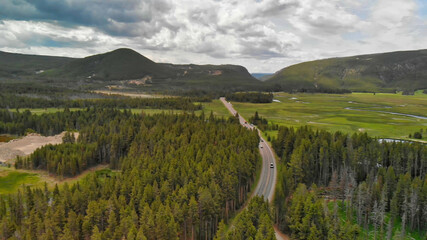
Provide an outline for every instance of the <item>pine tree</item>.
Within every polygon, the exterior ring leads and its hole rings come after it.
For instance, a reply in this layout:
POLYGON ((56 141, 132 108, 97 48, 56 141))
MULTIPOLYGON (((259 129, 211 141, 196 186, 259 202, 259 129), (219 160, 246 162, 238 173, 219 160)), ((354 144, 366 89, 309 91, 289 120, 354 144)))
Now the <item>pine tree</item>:
POLYGON ((102 240, 102 235, 99 230, 97 226, 96 225, 93 229, 92 234, 90 238, 90 240, 102 240))

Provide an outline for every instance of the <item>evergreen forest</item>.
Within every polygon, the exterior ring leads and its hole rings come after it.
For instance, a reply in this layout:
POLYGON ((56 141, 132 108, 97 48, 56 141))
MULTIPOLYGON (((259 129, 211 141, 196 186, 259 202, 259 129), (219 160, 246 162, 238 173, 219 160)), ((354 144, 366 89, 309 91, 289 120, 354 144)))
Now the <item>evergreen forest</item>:
POLYGON ((276 212, 276 221, 282 230, 291 233, 292 239, 356 239, 360 238, 385 239, 406 239, 408 232, 425 237, 427 226, 427 146, 421 143, 409 142, 388 142, 369 137, 366 133, 356 133, 350 135, 339 132, 332 133, 325 131, 314 130, 308 127, 292 128, 280 127, 278 135, 272 142, 275 151, 280 158, 279 176, 274 203, 276 212))
MULTIPOLYGON (((115 174, 99 175, 92 175, 73 185, 66 184, 62 187, 35 189, 24 187, 15 194, 0 196, 0 239, 194 239, 212 239, 221 221, 227 222, 230 217, 245 201, 249 190, 255 179, 255 168, 260 160, 258 149, 259 138, 255 131, 249 131, 239 125, 237 119, 216 119, 212 114, 208 117, 191 114, 158 114, 151 116, 110 109, 98 110, 99 117, 94 118, 88 117, 75 143, 71 140, 61 145, 44 147, 29 157, 17 163, 18 167, 41 169, 66 177, 77 174, 89 166, 100 163, 110 164, 115 174)), ((64 112, 58 116, 69 114, 64 112)))

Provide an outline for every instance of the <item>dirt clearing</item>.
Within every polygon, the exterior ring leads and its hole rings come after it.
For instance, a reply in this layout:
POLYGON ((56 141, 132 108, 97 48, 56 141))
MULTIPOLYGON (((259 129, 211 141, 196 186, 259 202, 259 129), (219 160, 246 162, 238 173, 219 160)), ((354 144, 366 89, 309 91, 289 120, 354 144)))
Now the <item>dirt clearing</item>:
MULTIPOLYGON (((64 136, 65 132, 54 136, 45 137, 38 134, 30 134, 22 138, 12 140, 6 143, 0 143, 0 162, 11 162, 18 156, 25 156, 29 155, 35 151, 36 149, 49 144, 58 144, 62 143, 62 137, 64 136)), ((78 133, 75 133, 75 136, 78 137, 78 133)))

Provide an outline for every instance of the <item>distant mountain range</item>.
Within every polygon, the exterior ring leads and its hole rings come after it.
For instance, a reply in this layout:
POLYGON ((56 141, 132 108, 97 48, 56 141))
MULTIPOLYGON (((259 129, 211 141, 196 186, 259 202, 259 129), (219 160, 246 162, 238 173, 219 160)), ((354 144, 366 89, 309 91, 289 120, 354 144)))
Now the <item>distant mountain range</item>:
POLYGON ((259 80, 264 81, 268 80, 272 75, 273 77, 273 73, 251 73, 252 76, 259 80))
POLYGON ((335 58, 305 62, 287 67, 281 70, 268 79, 265 83, 282 88, 283 90, 302 89, 300 88, 313 89, 317 88, 348 89, 354 91, 380 91, 409 90, 422 89, 427 88, 427 50, 419 50, 417 51, 405 51, 364 55, 349 57, 335 58))
POLYGON ((263 73, 249 73, 246 68, 236 65, 178 65, 166 63, 157 63, 130 49, 118 49, 113 51, 84 58, 73 58, 31 55, 0 52, 0 79, 6 80, 23 79, 37 80, 51 84, 59 83, 63 86, 75 87, 79 86, 88 89, 108 87, 129 90, 155 91, 196 90, 214 91, 281 90, 287 91, 303 89, 348 89, 354 91, 385 91, 427 89, 427 50, 408 51, 363 55, 351 57, 335 58, 305 62, 287 67, 273 74, 263 73))

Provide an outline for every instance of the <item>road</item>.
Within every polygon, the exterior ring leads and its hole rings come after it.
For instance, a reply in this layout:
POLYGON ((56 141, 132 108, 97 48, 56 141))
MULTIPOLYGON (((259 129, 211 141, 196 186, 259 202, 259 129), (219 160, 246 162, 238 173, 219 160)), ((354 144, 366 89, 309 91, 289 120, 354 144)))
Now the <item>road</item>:
MULTIPOLYGON (((259 195, 257 196, 262 196, 271 203, 273 199, 274 191, 277 179, 276 161, 273 152, 270 147, 267 143, 262 137, 259 130, 258 131, 261 141, 259 147, 260 153, 263 160, 262 164, 262 168, 260 178, 255 190, 254 194, 259 195), (269 167, 272 162, 273 164, 273 168, 269 167)), ((222 97, 220 99, 225 106, 231 113, 231 114, 236 115, 237 111, 233 108, 232 104, 228 102, 222 97)), ((251 125, 239 114, 239 120, 241 125, 249 129, 254 129, 255 127, 251 125)))
MULTIPOLYGON (((260 153, 262 157, 262 168, 260 178, 255 190, 254 193, 259 196, 263 196, 265 200, 271 203, 273 200, 274 192, 277 180, 277 174, 276 161, 272 150, 260 133, 259 129, 257 129, 259 135, 261 140, 259 146, 260 153), (273 163, 273 168, 270 167, 271 163, 273 163)), ((226 101, 225 97, 221 97, 220 100, 230 112, 232 115, 236 115, 237 111, 233 107, 231 103, 226 101)), ((239 121, 241 125, 249 129, 254 129, 255 127, 251 125, 239 114, 239 121)), ((275 235, 277 240, 285 240, 289 237, 281 233, 275 228, 275 235)))

